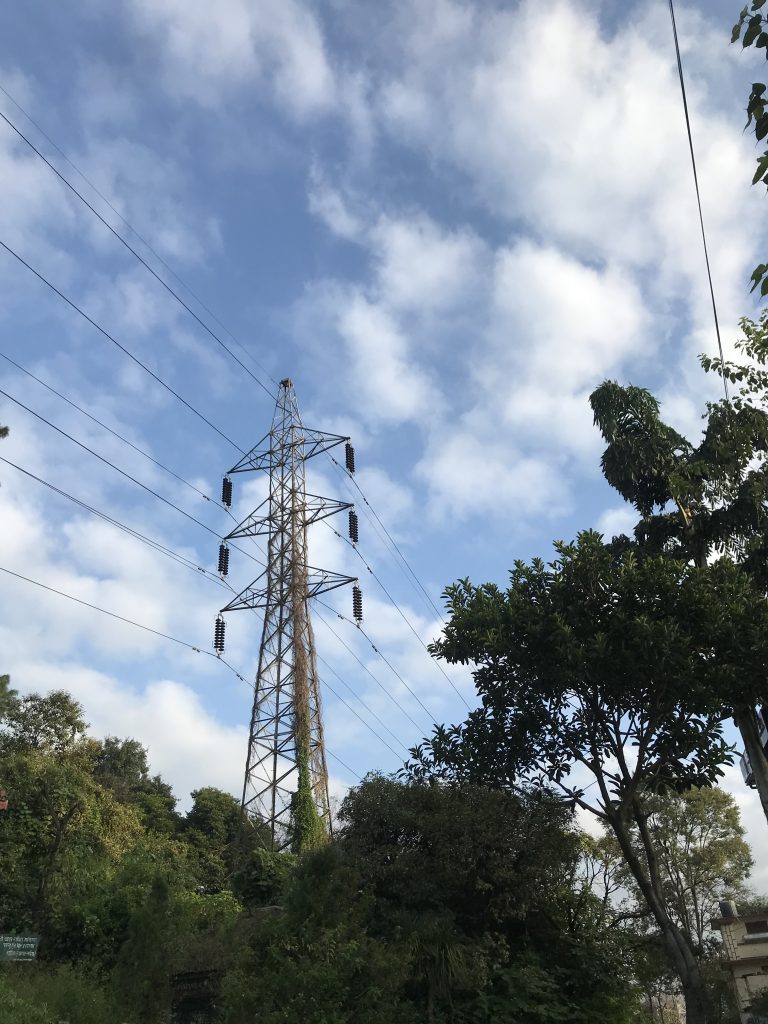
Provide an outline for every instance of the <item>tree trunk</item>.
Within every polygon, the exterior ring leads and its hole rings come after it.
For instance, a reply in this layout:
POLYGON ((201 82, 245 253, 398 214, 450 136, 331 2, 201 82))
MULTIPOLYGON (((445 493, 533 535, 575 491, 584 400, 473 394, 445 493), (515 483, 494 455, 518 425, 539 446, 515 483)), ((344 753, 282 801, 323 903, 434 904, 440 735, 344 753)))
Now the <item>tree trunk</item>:
POLYGON ((626 862, 659 928, 667 950, 671 964, 680 981, 686 1005, 686 1024, 711 1024, 705 988, 698 964, 690 943, 672 918, 666 904, 655 864, 655 851, 641 815, 637 816, 636 820, 648 862, 646 870, 632 844, 626 821, 619 815, 608 815, 609 822, 620 846, 626 862))
POLYGON ((741 706, 734 709, 734 721, 741 734, 745 751, 751 764, 754 780, 766 820, 768 821, 768 761, 761 745, 756 721, 753 709, 747 706, 741 706))

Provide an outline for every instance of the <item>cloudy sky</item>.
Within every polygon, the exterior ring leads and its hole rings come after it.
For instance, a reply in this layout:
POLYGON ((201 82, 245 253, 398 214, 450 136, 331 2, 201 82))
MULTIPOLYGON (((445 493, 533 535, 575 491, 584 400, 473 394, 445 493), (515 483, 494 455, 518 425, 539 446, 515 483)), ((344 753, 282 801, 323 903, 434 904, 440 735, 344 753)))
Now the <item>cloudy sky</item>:
MULTIPOLYGON (((530 2, 287 0, 89 0, 77 5, 30 1, 6 9, 0 46, 0 109, 237 355, 250 372, 237 365, 4 121, 0 123, 0 241, 33 267, 0 250, 0 422, 12 428, 0 456, 190 560, 172 561, 8 464, 0 464, 0 565, 199 647, 201 654, 2 575, 1 667, 22 691, 66 686, 83 702, 94 732, 136 736, 182 798, 204 783, 240 791, 251 687, 210 656, 213 619, 228 593, 196 567, 215 570, 216 536, 232 526, 216 500, 221 474, 268 430, 274 402, 255 380, 294 379, 305 424, 354 436, 360 486, 426 589, 428 602, 362 505, 360 558, 326 526, 312 530, 312 564, 363 577, 367 634, 375 647, 326 607, 316 620, 330 765, 336 793, 372 767, 391 771, 434 720, 458 720, 473 689, 464 673, 449 670, 455 691, 421 646, 440 630, 432 603, 456 577, 502 582, 513 559, 549 554, 551 541, 592 525, 613 532, 632 520, 599 476, 600 440, 592 426, 586 396, 606 376, 649 386, 663 397, 665 414, 688 433, 699 431, 701 407, 717 386, 698 369, 696 355, 715 344, 667 6, 663 1, 615 3, 581 0, 530 2), (32 271, 45 277, 184 399, 186 407, 52 291, 32 271), (130 442, 131 447, 22 371, 28 371, 130 442), (114 464, 113 469, 49 425, 53 424, 114 464)), ((678 10, 715 286, 727 346, 736 336, 738 317, 756 311, 746 280, 764 249, 765 198, 749 187, 755 152, 741 126, 756 57, 727 44, 737 8, 702 0, 678 10)), ((253 677, 260 621, 244 611, 229 618, 227 660, 247 680, 253 677)), ((311 490, 351 500, 348 485, 327 458, 309 466, 311 490)), ((734 771, 728 781, 743 807, 759 857, 768 860, 755 802, 734 771)), ((261 499, 263 480, 237 477, 234 513, 243 516, 261 499)), ((259 570, 247 556, 232 552, 232 585, 245 586, 259 570)), ((350 594, 339 592, 328 602, 349 617, 350 594)))

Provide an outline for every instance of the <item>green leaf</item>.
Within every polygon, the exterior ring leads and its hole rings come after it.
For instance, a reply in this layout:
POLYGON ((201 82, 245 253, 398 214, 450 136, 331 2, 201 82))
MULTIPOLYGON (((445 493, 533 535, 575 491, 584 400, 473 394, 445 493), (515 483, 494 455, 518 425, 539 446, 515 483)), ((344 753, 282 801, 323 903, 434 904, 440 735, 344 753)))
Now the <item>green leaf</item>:
POLYGON ((753 178, 752 183, 754 185, 761 179, 762 179, 768 170, 768 150, 757 160, 757 169, 753 178))
POLYGON ((758 16, 754 16, 750 21, 742 41, 743 48, 750 46, 756 39, 762 30, 762 19, 758 16))
POLYGON ((755 135, 757 140, 760 141, 768 134, 768 115, 763 114, 756 120, 755 127, 755 135))
POLYGON ((761 289, 761 295, 764 296, 768 293, 768 276, 763 278, 761 289))
POLYGON ((763 7, 767 0, 753 0, 751 10, 756 11, 763 7))

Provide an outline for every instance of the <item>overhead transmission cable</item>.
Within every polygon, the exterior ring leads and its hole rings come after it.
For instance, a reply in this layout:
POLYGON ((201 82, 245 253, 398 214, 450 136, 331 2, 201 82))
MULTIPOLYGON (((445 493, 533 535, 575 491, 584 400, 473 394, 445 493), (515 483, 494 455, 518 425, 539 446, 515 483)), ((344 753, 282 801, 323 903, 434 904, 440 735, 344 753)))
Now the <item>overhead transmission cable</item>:
POLYGON ((669 0, 669 5, 683 106, 693 174, 702 240, 716 335, 721 367, 721 375, 726 402, 730 402, 728 383, 725 373, 725 363, 716 302, 709 257, 694 147, 684 78, 683 67, 679 43, 673 1, 669 0))
MULTIPOLYGON (((398 545, 383 522, 376 510, 368 499, 351 473, 347 473, 343 466, 329 453, 329 458, 339 471, 342 477, 353 486, 358 494, 373 516, 383 532, 386 539, 384 543, 390 547, 398 558, 401 571, 403 565, 410 583, 417 588, 420 596, 424 598, 442 623, 445 616, 432 599, 408 560, 403 554, 398 545)), ((366 513, 368 520, 372 522, 371 517, 366 513)), ((382 533, 378 530, 380 538, 382 533)))
POLYGON ((399 737, 386 724, 381 718, 354 690, 351 685, 344 680, 328 661, 318 654, 316 654, 317 660, 323 664, 327 670, 331 672, 335 677, 367 711, 389 734, 407 753, 408 749, 399 737))
MULTIPOLYGON (((225 659, 194 644, 140 623, 53 587, 2 566, 0 566, 0 571, 19 580, 35 586, 48 592, 71 601, 89 609, 186 648, 198 654, 212 658, 216 662, 224 665, 237 679, 245 684, 250 685, 243 675, 239 672, 225 659)), ((326 747, 326 751, 348 771, 359 780, 360 776, 335 754, 326 747)))
POLYGON ((222 329, 249 359, 275 384, 278 384, 269 373, 205 303, 199 297, 147 240, 127 219, 83 171, 78 167, 55 141, 1 83, 0 90, 49 144, 133 234, 195 301, 222 329))
POLYGON ((344 705, 394 756, 399 758, 401 755, 391 746, 389 742, 380 735, 327 681, 327 679, 319 679, 320 683, 336 697, 338 701, 344 705))
MULTIPOLYGON (((151 462, 164 472, 182 483, 208 502, 216 504, 210 496, 170 468, 161 463, 148 453, 94 416, 81 406, 2 352, 0 356, 12 365, 48 390, 77 411, 151 462)), ((225 507, 225 512, 237 523, 237 518, 230 509, 225 507)), ((263 558, 264 553, 253 538, 256 549, 263 558)), ((233 545, 237 551, 242 549, 233 545)), ((259 559, 259 564, 265 564, 259 559)))
MULTIPOLYGON (((180 507, 112 462, 47 419, 40 414, 6 392, 0 388, 0 394, 90 454, 151 495, 214 536, 220 541, 224 538, 214 529, 180 507)), ((237 549, 263 567, 263 563, 248 552, 238 547, 237 549)))
POLYGON ((263 382, 226 344, 152 267, 141 255, 98 211, 58 169, 7 116, 0 110, 0 117, 38 157, 42 160, 59 179, 66 186, 148 271, 169 294, 178 302, 206 333, 224 349, 229 355, 254 381, 273 400, 277 397, 263 382))
POLYGON ((434 723, 437 719, 433 714, 426 706, 418 695, 384 654, 378 648, 359 623, 354 621, 341 613, 330 605, 316 597, 317 602, 330 611, 338 618, 354 626, 357 631, 363 635, 372 649, 387 666, 434 723))
POLYGON ((94 320, 80 307, 70 299, 40 272, 33 267, 13 249, 0 239, 0 246, 43 283, 101 334, 140 367, 195 415, 204 422, 221 437, 243 454, 244 450, 170 386, 128 349, 124 346, 94 320))
POLYGON ((220 586, 231 590, 232 588, 216 574, 206 569, 184 555, 143 534, 134 528, 92 506, 61 488, 6 458, 0 455, 0 461, 55 493, 71 502, 90 514, 104 521, 156 551, 201 575, 220 586))
MULTIPOLYGON (((313 613, 336 638, 366 673, 417 730, 422 731, 423 727, 419 725, 402 704, 365 664, 354 650, 315 607, 313 613)), ((339 615, 333 607, 322 602, 324 606, 335 615, 339 615)))
POLYGON ((176 479, 208 502, 212 502, 213 499, 199 488, 171 469, 161 463, 141 448, 94 416, 71 399, 21 365, 0 350, 0 356, 17 369, 28 376, 70 406, 129 447, 163 471, 176 479))
POLYGON ((323 520, 327 527, 341 540, 354 550, 356 554, 385 595, 390 603, 396 610, 411 632, 428 655, 430 659, 465 705, 468 710, 472 710, 471 706, 440 663, 434 658, 427 645, 407 616, 378 575, 368 563, 357 545, 345 537, 330 524, 327 520, 323 520))

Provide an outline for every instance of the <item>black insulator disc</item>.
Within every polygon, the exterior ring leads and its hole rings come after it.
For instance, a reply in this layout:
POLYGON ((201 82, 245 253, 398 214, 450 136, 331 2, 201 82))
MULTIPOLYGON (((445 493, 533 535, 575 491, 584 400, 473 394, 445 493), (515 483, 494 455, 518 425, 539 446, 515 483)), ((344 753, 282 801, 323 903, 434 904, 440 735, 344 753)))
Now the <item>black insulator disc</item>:
POLYGON ((359 538, 359 527, 358 518, 356 514, 353 510, 349 510, 349 536, 353 543, 357 543, 359 538))
POLYGON ((348 441, 345 446, 345 460, 347 469, 350 474, 354 474, 355 470, 355 457, 354 448, 348 441))
POLYGON ((218 571, 220 575, 225 576, 228 574, 229 558, 230 551, 226 544, 221 544, 219 549, 218 562, 218 571))
POLYGON ((353 602, 353 616, 358 622, 362 620, 362 594, 360 588, 357 586, 353 586, 352 590, 353 602))
POLYGON ((224 477, 222 484, 222 494, 221 498, 222 502, 225 506, 230 507, 232 503, 232 482, 230 478, 224 477))
POLYGON ((214 634, 214 649, 220 653, 224 651, 225 629, 225 621, 222 617, 216 618, 214 634))

